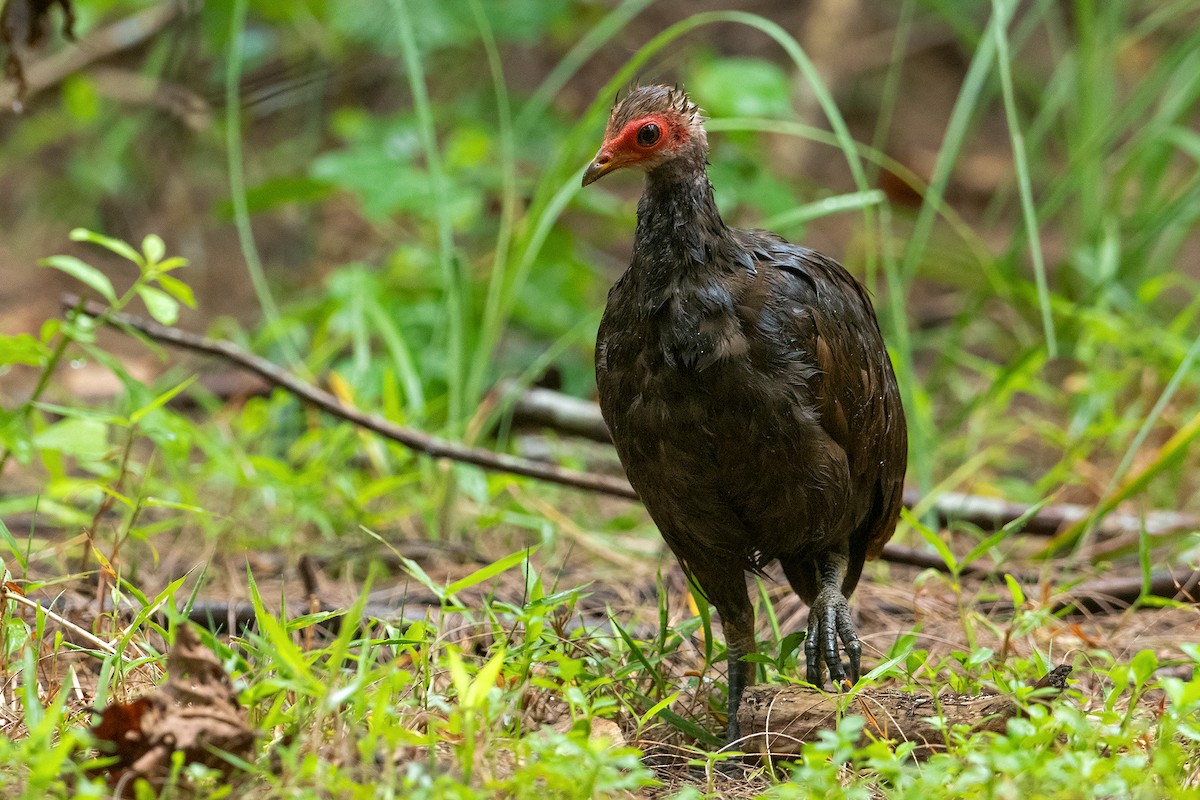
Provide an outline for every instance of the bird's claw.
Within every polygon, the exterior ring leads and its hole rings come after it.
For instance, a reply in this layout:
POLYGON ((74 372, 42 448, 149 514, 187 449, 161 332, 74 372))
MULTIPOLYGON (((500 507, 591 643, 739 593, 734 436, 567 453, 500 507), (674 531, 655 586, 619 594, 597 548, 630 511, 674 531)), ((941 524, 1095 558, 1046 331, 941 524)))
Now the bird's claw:
POLYGON ((805 648, 808 682, 819 687, 824 685, 824 671, 827 666, 832 683, 839 688, 850 688, 860 679, 861 645, 851 622, 848 603, 845 597, 835 589, 826 589, 820 593, 811 607, 805 648), (842 662, 838 644, 839 638, 848 658, 848 671, 842 662))

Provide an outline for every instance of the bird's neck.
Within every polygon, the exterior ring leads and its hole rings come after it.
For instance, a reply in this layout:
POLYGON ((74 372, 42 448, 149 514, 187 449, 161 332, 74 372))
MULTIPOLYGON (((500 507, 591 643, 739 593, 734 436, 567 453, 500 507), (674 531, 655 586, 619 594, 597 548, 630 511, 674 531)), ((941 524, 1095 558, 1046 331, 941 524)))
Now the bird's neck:
POLYGON ((694 163, 681 160, 660 166, 647 174, 644 191, 638 207, 638 222, 635 237, 635 254, 634 267, 648 278, 657 278, 656 283, 714 266, 714 254, 721 250, 729 231, 720 217, 713 195, 713 189, 701 160, 694 163))

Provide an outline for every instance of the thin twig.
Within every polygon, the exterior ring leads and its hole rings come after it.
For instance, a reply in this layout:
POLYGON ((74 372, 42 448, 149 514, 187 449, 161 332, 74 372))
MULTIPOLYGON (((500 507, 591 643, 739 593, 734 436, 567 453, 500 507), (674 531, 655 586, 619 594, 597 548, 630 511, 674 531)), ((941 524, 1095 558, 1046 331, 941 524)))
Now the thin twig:
MULTIPOLYGON (((117 655, 117 649, 114 645, 102 639, 34 600, 20 593, 0 587, 0 600, 9 600, 41 613, 51 620, 62 626, 109 655, 117 655)), ((147 656, 135 643, 130 640, 126 643, 141 657, 147 656)))
MULTIPOLYGON (((122 312, 108 314, 108 322, 116 327, 134 330, 156 341, 220 357, 256 374, 326 412, 426 455, 475 465, 485 469, 513 474, 635 501, 639 497, 626 480, 616 477, 582 472, 462 444, 397 425, 387 420, 344 405, 332 394, 301 380, 272 362, 244 350, 231 342, 200 336, 122 312)), ((77 296, 66 294, 60 298, 66 309, 77 309, 90 316, 98 318, 107 308, 91 300, 81 304, 77 296)))

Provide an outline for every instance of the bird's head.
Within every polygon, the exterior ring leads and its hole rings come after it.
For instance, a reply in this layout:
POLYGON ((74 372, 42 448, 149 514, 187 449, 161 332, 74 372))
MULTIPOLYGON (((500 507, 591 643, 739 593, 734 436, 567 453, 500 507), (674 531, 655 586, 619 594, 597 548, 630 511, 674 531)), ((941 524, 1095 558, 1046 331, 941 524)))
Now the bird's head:
POLYGON ((621 168, 633 167, 648 173, 670 162, 682 161, 702 168, 706 160, 708 147, 701 111, 681 89, 659 85, 636 87, 617 103, 611 113, 601 147, 583 175, 582 185, 586 186, 608 173, 621 168))

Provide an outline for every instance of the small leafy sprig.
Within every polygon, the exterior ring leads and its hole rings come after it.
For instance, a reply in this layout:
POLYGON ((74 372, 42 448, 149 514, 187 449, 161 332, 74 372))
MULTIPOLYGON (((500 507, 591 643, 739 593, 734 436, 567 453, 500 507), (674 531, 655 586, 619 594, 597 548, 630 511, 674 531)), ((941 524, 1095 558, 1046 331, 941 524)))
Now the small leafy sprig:
POLYGON ((140 252, 126 242, 82 228, 75 228, 69 235, 73 241, 95 244, 133 263, 139 271, 130 286, 119 295, 111 279, 98 268, 73 255, 55 255, 39 260, 39 266, 56 269, 76 279, 97 293, 108 304, 103 313, 96 317, 80 314, 47 321, 37 334, 0 335, 0 369, 16 363, 40 368, 39 377, 29 397, 12 411, 0 411, 0 472, 15 452, 24 460, 31 454, 27 422, 30 414, 39 402, 64 355, 72 344, 90 345, 94 340, 95 331, 104 325, 113 313, 122 310, 136 298, 141 298, 151 316, 165 326, 177 322, 181 304, 195 308, 195 299, 191 287, 170 273, 187 265, 187 259, 178 256, 167 257, 165 244, 159 235, 150 234, 143 239, 140 252))
POLYGON ((40 260, 38 265, 57 269, 75 278, 94 290, 108 303, 111 311, 121 310, 135 297, 141 297, 153 319, 165 325, 172 325, 177 321, 180 303, 195 308, 195 298, 190 286, 169 274, 173 271, 187 265, 187 259, 178 256, 166 257, 164 241, 153 233, 143 238, 141 253, 126 242, 82 228, 76 228, 69 233, 72 240, 87 242, 100 246, 136 265, 140 274, 125 293, 118 297, 110 279, 100 270, 76 257, 68 255, 55 255, 40 260))

